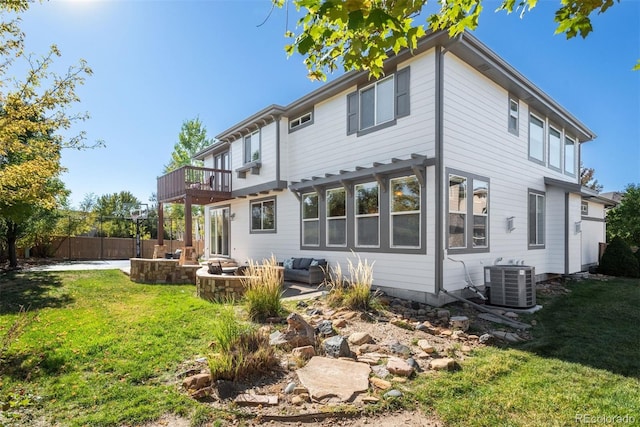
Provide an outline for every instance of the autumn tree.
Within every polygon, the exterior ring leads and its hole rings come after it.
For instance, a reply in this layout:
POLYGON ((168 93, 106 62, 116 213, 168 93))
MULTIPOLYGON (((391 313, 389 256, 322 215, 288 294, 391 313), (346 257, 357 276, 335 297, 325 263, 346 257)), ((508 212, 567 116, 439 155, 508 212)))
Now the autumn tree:
POLYGON ((131 211, 141 205, 140 202, 130 191, 123 191, 116 193, 103 195, 97 198, 93 211, 99 218, 102 223, 101 229, 98 234, 105 237, 130 237, 135 233, 135 228, 134 224, 131 220, 131 211))
POLYGON ((607 229, 608 239, 611 240, 615 237, 619 237, 625 241, 628 245, 636 247, 640 246, 640 184, 636 184, 630 183, 626 188, 622 199, 618 205, 607 212, 606 221, 607 219, 607 229))
POLYGON ((33 216, 56 208, 67 191, 58 178, 63 171, 60 161, 61 150, 67 148, 86 148, 84 132, 71 137, 65 136, 75 122, 84 120, 88 117, 86 113, 74 113, 69 109, 79 101, 76 90, 92 72, 83 60, 68 68, 65 74, 53 73, 50 69, 55 60, 62 55, 54 44, 45 56, 34 56, 24 52, 24 35, 20 29, 20 14, 28 9, 30 3, 26 0, 12 0, 0 3, 0 217, 4 225, 1 238, 5 240, 8 248, 10 267, 17 267, 16 240, 26 231, 28 222, 33 216))
POLYGON ((595 177, 595 168, 590 168, 584 167, 581 163, 580 172, 580 184, 584 187, 591 189, 599 193, 602 191, 603 187, 598 181, 595 177))
MULTIPOLYGON (((454 37, 465 31, 477 28, 481 11, 487 3, 494 7, 488 0, 439 0, 440 10, 428 16, 423 23, 418 20, 428 0, 349 0, 343 1, 321 0, 291 0, 297 9, 306 9, 305 13, 298 23, 301 30, 298 34, 288 31, 286 35, 292 39, 292 43, 286 46, 286 50, 290 55, 297 51, 303 56, 310 78, 325 80, 327 71, 332 73, 341 65, 344 70, 368 70, 373 77, 382 76, 384 60, 392 53, 397 54, 402 48, 415 49, 419 39, 429 30, 447 30, 450 36, 454 37)), ((558 0, 560 5, 553 17, 557 25, 556 33, 572 38, 578 35, 584 38, 593 30, 591 15, 603 13, 621 0, 558 0)), ((518 12, 522 15, 534 8, 539 0, 502 0, 497 10, 509 13, 518 12)), ((274 5, 281 7, 289 0, 272 0, 274 5)))

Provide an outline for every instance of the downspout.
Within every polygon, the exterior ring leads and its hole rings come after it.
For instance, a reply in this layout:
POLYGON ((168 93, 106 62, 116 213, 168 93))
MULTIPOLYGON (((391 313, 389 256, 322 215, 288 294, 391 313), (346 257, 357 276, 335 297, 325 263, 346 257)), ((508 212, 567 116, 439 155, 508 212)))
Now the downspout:
POLYGON ((444 237, 444 228, 445 224, 444 219, 445 212, 444 207, 444 185, 445 179, 444 156, 444 56, 450 49, 451 45, 462 40, 462 34, 446 47, 436 46, 435 67, 435 99, 436 103, 435 116, 435 197, 436 206, 435 225, 436 230, 435 243, 436 248, 435 253, 435 294, 438 295, 443 291, 444 269, 445 250, 444 237))

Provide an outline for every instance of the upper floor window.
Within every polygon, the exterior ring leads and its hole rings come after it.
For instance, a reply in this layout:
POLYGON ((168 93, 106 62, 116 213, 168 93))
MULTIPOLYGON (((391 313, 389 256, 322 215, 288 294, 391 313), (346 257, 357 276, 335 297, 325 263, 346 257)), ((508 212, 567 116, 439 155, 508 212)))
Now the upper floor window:
POLYGON ((416 248, 420 247, 421 226, 420 223, 421 199, 421 188, 418 180, 415 175, 391 179, 390 184, 391 191, 390 194, 390 211, 391 219, 390 221, 391 247, 407 247, 416 248))
POLYGON ((276 228, 276 201, 273 199, 267 199, 252 201, 250 205, 251 211, 251 232, 275 232, 276 228))
POLYGON ((564 142, 564 152, 565 156, 564 167, 565 173, 574 177, 576 173, 576 167, 575 163, 576 155, 575 156, 576 145, 575 141, 571 138, 565 135, 564 142))
POLYGON ((489 245, 489 183, 488 179, 462 173, 453 173, 449 175, 448 206, 449 213, 448 218, 448 248, 452 250, 466 251, 487 250, 489 245))
POLYGON ((544 125, 544 121, 533 115, 530 115, 529 124, 529 158, 540 163, 544 164, 545 160, 544 154, 545 150, 544 125))
POLYGON ((548 156, 549 160, 549 167, 556 169, 560 171, 562 166, 562 155, 561 136, 561 132, 550 126, 548 134, 548 148, 549 152, 548 156))
POLYGON ((519 104, 518 99, 510 96, 509 99, 509 106, 508 127, 508 131, 513 134, 518 135, 519 133, 519 104))
POLYGON ((314 192, 312 193, 307 193, 302 195, 302 223, 303 221, 302 230, 302 246, 319 246, 319 220, 318 197, 318 193, 314 192))
POLYGON ((582 201, 581 204, 581 215, 586 216, 588 215, 589 209, 589 205, 587 201, 582 201))
POLYGON ((355 185, 355 218, 356 246, 361 247, 379 247, 379 230, 380 226, 379 209, 379 185, 375 182, 355 185))
POLYGON ((410 111, 410 79, 409 66, 390 76, 376 82, 348 95, 347 100, 347 134, 357 133, 359 135, 395 124, 395 119, 409 115, 410 111))
POLYGON ((312 112, 308 112, 294 119, 289 121, 289 127, 290 131, 291 131, 312 123, 313 121, 313 114, 312 112))
POLYGON ((347 234, 346 192, 344 188, 338 188, 334 189, 326 190, 326 199, 327 243, 326 241, 327 246, 346 246, 347 234))
POLYGON ((260 160, 261 155, 260 152, 260 131, 258 130, 244 137, 244 163, 248 163, 260 160))
POLYGON ((530 249, 541 248, 545 248, 545 193, 531 190, 529 193, 528 208, 528 241, 530 249))

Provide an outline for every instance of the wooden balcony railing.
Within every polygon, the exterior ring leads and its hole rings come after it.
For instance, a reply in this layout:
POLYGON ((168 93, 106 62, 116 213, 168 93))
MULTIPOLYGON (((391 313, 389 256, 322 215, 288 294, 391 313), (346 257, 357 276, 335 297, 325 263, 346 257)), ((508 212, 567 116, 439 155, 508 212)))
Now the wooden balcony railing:
POLYGON ((231 198, 231 171, 227 170, 206 168, 191 166, 184 166, 158 178, 157 183, 157 196, 158 202, 176 202, 185 201, 188 195, 190 196, 192 203, 201 205, 223 200, 227 200, 231 198))

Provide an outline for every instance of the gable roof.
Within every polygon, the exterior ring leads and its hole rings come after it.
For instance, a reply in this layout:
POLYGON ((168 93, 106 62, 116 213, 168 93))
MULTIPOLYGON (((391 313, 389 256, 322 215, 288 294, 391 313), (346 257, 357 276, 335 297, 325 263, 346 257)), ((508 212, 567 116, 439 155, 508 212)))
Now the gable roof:
MULTIPOLYGON (((469 32, 452 39, 443 30, 436 32, 428 32, 418 43, 417 48, 412 51, 406 49, 388 58, 385 62, 385 71, 391 71, 399 64, 414 56, 427 51, 437 46, 441 46, 461 59, 483 75, 528 104, 534 109, 568 130, 570 134, 575 135, 581 143, 594 139, 595 133, 529 80, 469 32)), ((218 142, 195 156, 200 159, 222 142, 230 142, 241 137, 255 128, 276 120, 281 116, 290 117, 305 113, 318 103, 328 99, 347 89, 370 80, 368 71, 350 71, 284 107, 277 105, 271 105, 231 127, 216 136, 218 142)))

